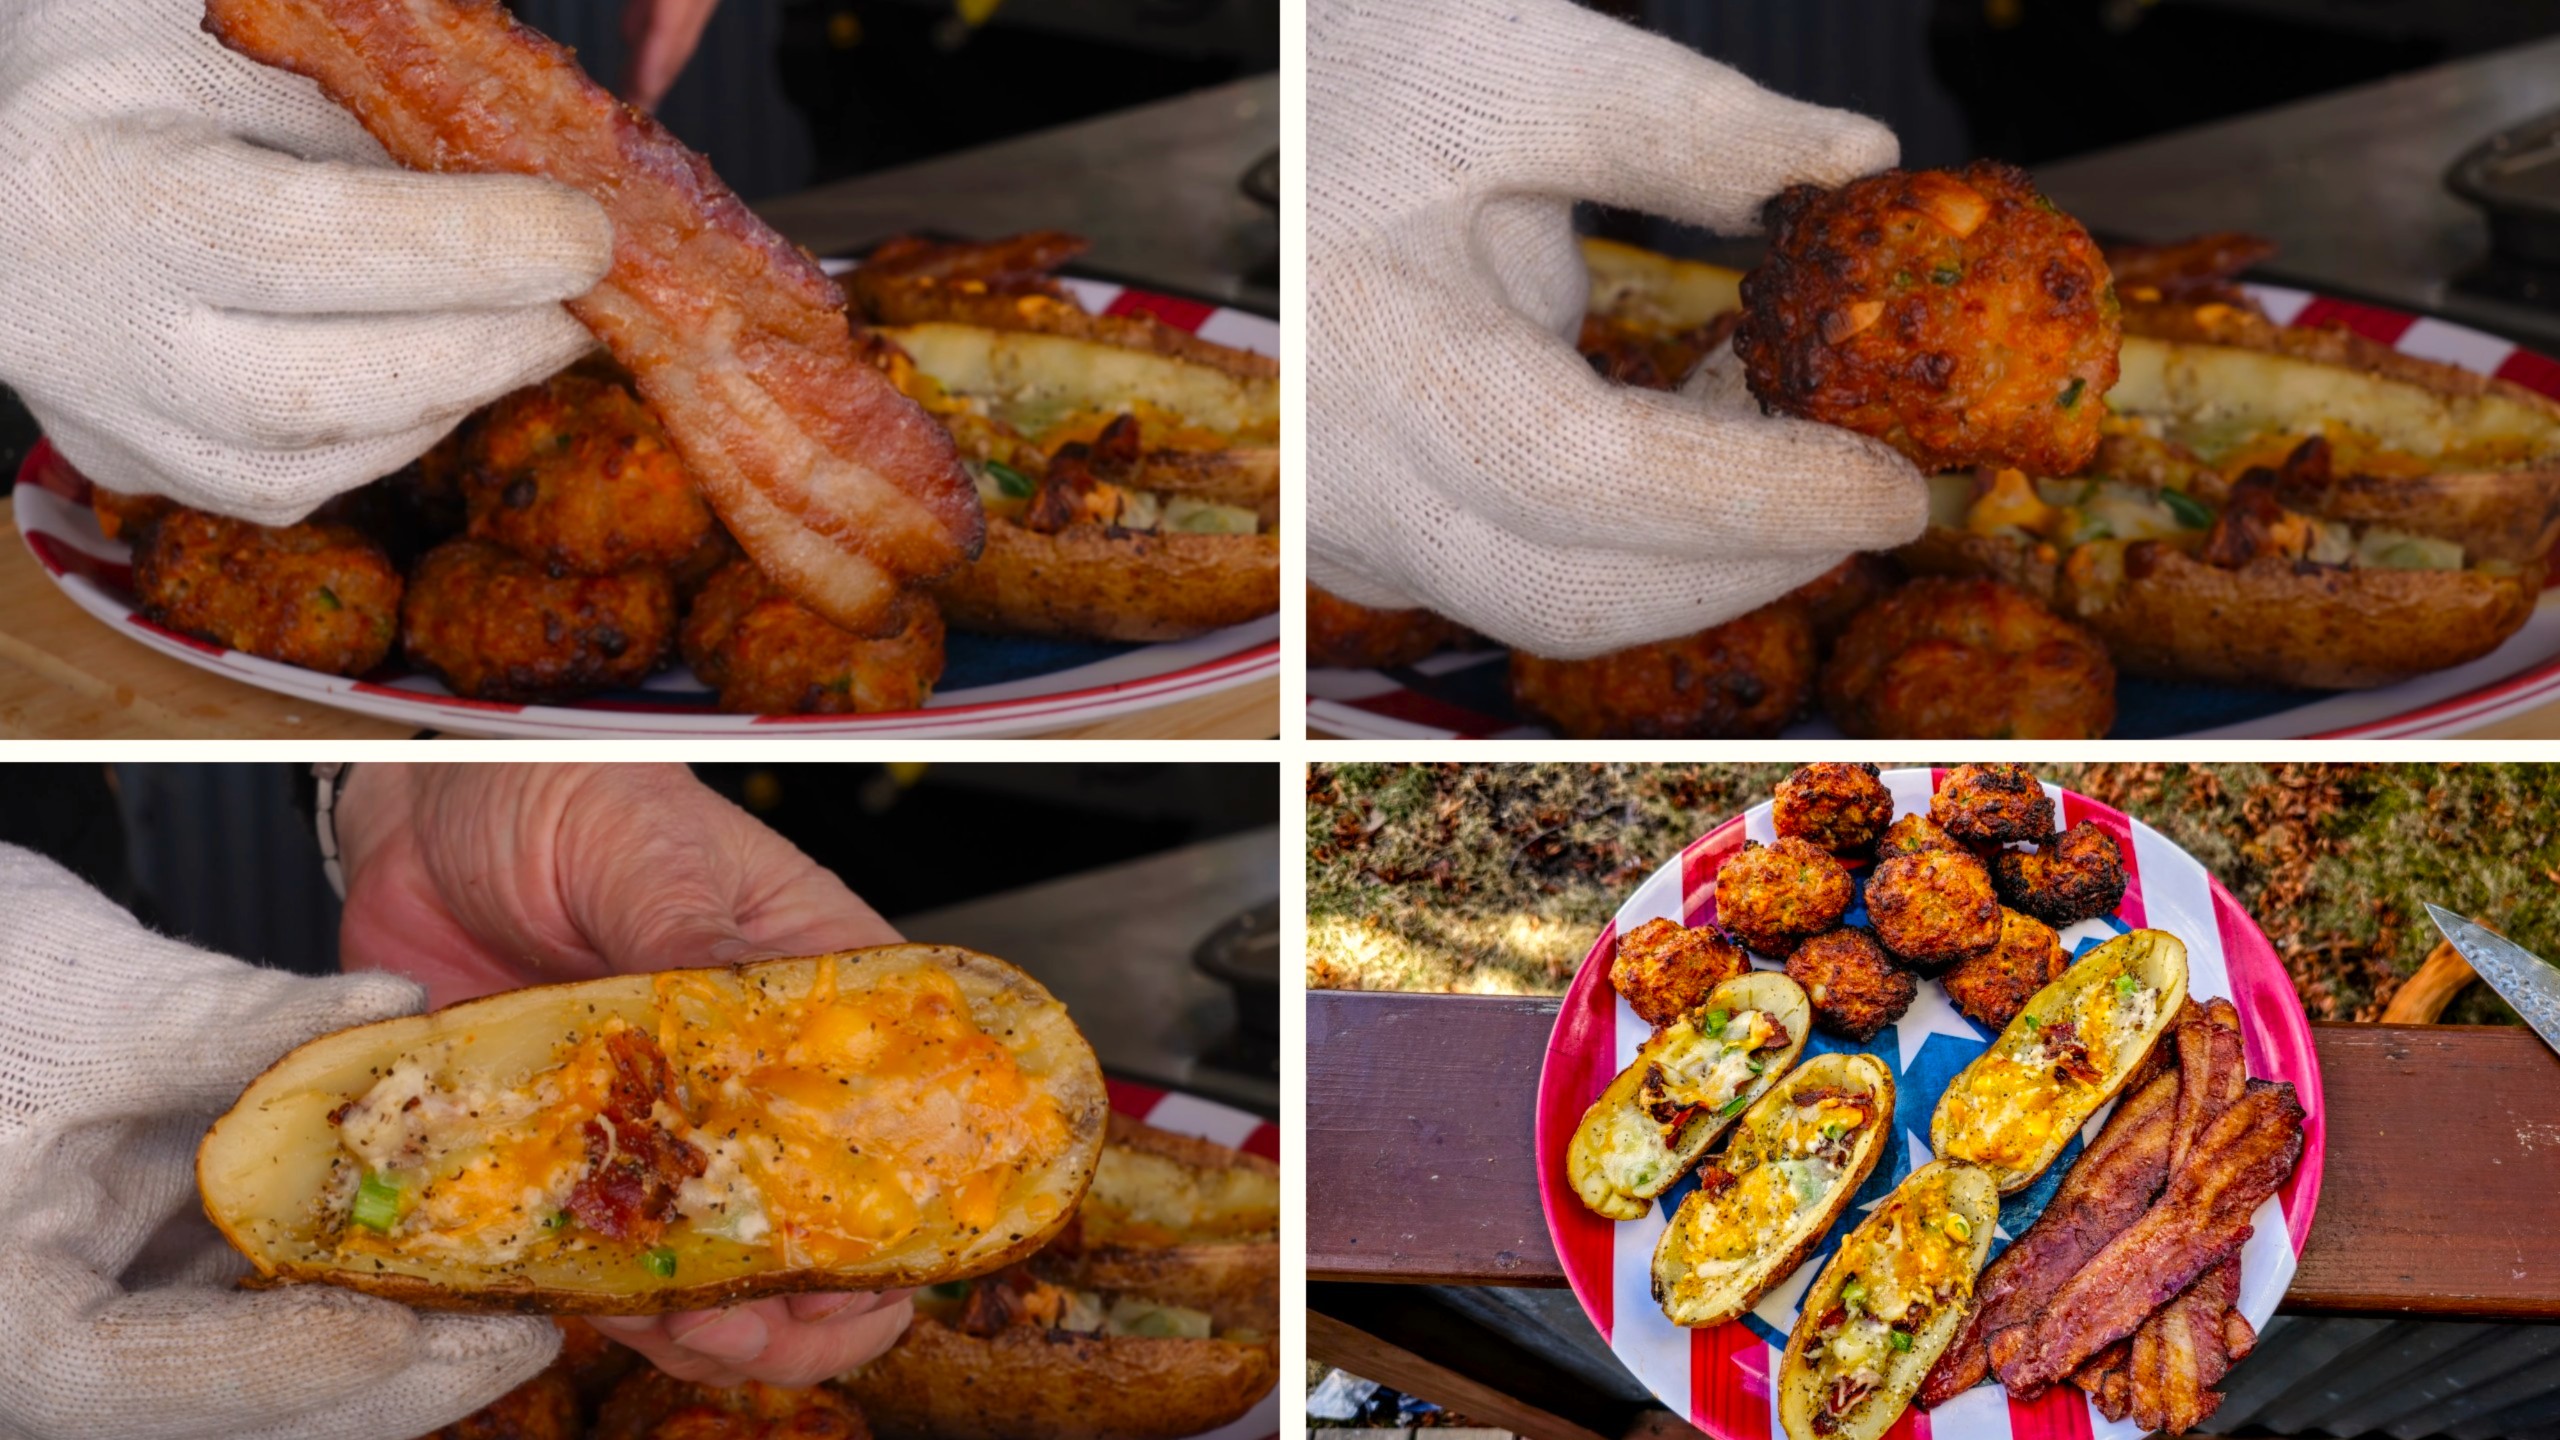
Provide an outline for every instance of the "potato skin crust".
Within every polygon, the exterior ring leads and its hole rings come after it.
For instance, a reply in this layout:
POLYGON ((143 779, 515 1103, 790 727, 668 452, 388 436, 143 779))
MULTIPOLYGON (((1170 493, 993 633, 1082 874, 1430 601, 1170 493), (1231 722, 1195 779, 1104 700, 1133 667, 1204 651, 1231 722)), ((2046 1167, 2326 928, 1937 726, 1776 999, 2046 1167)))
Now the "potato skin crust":
POLYGON ((1846 869, 1830 853, 1801 839, 1782 837, 1768 845, 1747 842, 1743 850, 1725 862, 1715 877, 1716 923, 1742 941, 1750 950, 1773 958, 1786 956, 1801 940, 1835 926, 1854 900, 1854 886, 1846 869))
POLYGON ((1978 845, 1997 845, 2042 839, 2052 834, 2054 817, 2051 799, 2028 767, 2012 763, 1976 763, 1957 766, 1933 794, 1929 816, 1957 841, 1978 845))
POLYGON ((1216 1427, 1244 1415, 1277 1381, 1277 1358, 1269 1347, 1232 1341, 1088 1336, 1015 1325, 982 1340, 920 1315, 903 1338, 877 1361, 837 1383, 858 1400, 881 1436, 902 1440, 1010 1440, 1037 1434, 1050 1440, 1170 1440, 1216 1427))
POLYGON ((1892 819, 1893 798, 1880 781, 1878 767, 1868 762, 1815 762, 1798 767, 1774 787, 1773 820, 1778 835, 1798 837, 1836 854, 1870 854, 1892 819))
POLYGON ((1279 536, 1133 532, 1093 523, 1077 523, 1052 535, 998 520, 988 525, 985 546, 978 559, 935 585, 934 594, 951 625, 961 630, 1152 643, 1190 637, 1271 614, 1280 606, 1279 536))
POLYGON ((836 714, 915 710, 928 699, 945 663, 945 634, 939 612, 928 598, 911 597, 900 603, 905 623, 895 634, 869 639, 837 627, 771 582, 750 559, 740 556, 715 573, 697 595, 680 632, 681 652, 700 680, 716 689, 723 710, 753 714, 836 714))
POLYGON ((1897 857, 1878 866, 1869 879, 1864 900, 1878 938, 1901 960, 1927 972, 1978 953, 1998 941, 2001 911, 1986 868, 1968 852, 1931 850, 1897 857))
POLYGON ((1568 738, 1766 738, 1775 736, 1802 707, 1810 693, 1816 665, 1813 629, 1801 609, 1782 601, 1695 635, 1629 648, 1587 660, 1563 661, 1512 652, 1509 681, 1515 703, 1568 738))
POLYGON ((1463 645, 1471 634, 1457 623, 1426 609, 1382 610, 1356 605, 1310 583, 1307 587, 1306 647, 1309 666, 1360 669, 1377 669, 1408 665, 1443 649, 1463 645))
POLYGON ((1733 340, 1752 393, 1771 409, 1876 436, 1928 471, 1992 464, 2054 476, 2077 474, 2096 449, 2103 397, 2118 379, 2119 310, 2105 259, 2083 228, 2044 199, 2014 166, 1984 160, 1957 171, 1887 171, 1830 191, 1799 184, 1772 198, 1763 212, 1771 238, 1766 260, 1740 283, 1746 314, 1733 340))
POLYGON ((143 523, 132 559, 133 584, 143 613, 158 624, 250 654, 331 674, 359 676, 382 664, 397 633, 404 584, 384 550, 354 526, 332 521, 307 521, 290 527, 270 527, 182 508, 172 508, 143 523))
POLYGON ((1853 1041, 1866 1041, 1905 1012, 1918 992, 1913 975, 1896 965, 1870 929, 1850 925, 1805 939, 1786 960, 1786 973, 1804 988, 1822 1027, 1853 1041))
POLYGON ((2122 899, 2127 883, 2121 850, 2113 836, 2093 822, 2084 820, 2061 834, 2042 838, 2033 851, 2005 850, 1993 857, 1992 876, 2004 903, 2057 927, 2109 913, 2122 899))
POLYGON ((614 576, 553 576, 542 565, 487 542, 463 538, 431 550, 412 573, 402 612, 402 635, 410 661, 437 674, 456 694, 480 699, 537 704, 640 683, 659 666, 674 638, 676 619, 673 585, 665 571, 642 568, 614 576))
POLYGON ((1644 923, 1618 940, 1608 975, 1612 986, 1646 1022, 1659 1029, 1695 1009, 1713 987, 1752 968, 1743 950, 1714 930, 1693 928, 1659 917, 1644 923))
POLYGON ((1914 581, 1853 619, 1822 675, 1824 707, 1845 733, 1858 738, 2097 738, 2112 728, 2115 716, 2115 670, 2106 647, 2088 633, 2047 611, 2024 593, 1992 580, 1932 578, 1914 581))
POLYGON ((2001 910, 1999 938, 1989 949, 1962 961, 1940 979, 1949 999, 1960 1011, 1995 1032, 2006 1028, 2038 990, 2060 976, 2070 962, 2053 929, 2039 920, 2007 908, 2001 910))

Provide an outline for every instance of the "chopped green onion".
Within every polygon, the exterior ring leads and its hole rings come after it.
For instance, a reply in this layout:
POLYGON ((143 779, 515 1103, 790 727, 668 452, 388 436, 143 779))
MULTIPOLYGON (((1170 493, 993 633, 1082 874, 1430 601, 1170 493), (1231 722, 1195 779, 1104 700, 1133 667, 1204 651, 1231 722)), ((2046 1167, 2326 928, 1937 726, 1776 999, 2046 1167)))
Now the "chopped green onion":
POLYGON ((1730 1012, 1721 1008, 1709 1010, 1705 1023, 1707 1031, 1712 1035, 1721 1035, 1730 1018, 1730 1012))
POLYGON ((1754 1058, 1746 1061, 1749 1072, 1754 1075, 1759 1075, 1764 1073, 1766 1069, 1766 1062, 1754 1058))
POLYGON ((2130 974, 2117 976, 2113 984, 2120 997, 2129 998, 2140 988, 2140 982, 2130 974))
POLYGON ((1971 1233, 1969 1222, 1961 1215, 1951 1213, 1945 1217, 1944 1228, 1947 1234, 1959 1241, 1968 1241, 1971 1233))
POLYGON ((1729 1118, 1741 1112, 1748 1105, 1750 1097, 1746 1094, 1735 1096, 1716 1112, 1718 1119, 1729 1118))
POLYGON ((2160 493, 2162 502, 2182 527, 2190 529, 2209 529, 2214 521, 2213 511, 2206 505, 2181 491, 2164 488, 2160 493))
POLYGON ((980 462, 988 474, 996 480, 1002 493, 1009 498, 1028 498, 1036 493, 1037 487, 1030 479, 1019 471, 1001 461, 987 460, 980 462))
POLYGON ((1821 1128, 1821 1133, 1826 1139, 1837 1140, 1845 1134, 1846 1128, 1842 1122, 1835 1121, 1826 1124, 1821 1128))
POLYGON ((379 1233, 387 1233, 398 1220, 403 1186, 395 1177, 377 1172, 363 1176, 349 1215, 350 1222, 379 1233))
POLYGON ((1889 1340, 1893 1349, 1899 1352, 1907 1352, 1912 1348, 1913 1340, 1911 1334, 1898 1330, 1891 1330, 1889 1334, 1889 1340))
POLYGON ((2086 387, 2086 380, 2076 376, 2064 390, 2056 402, 2060 408, 2069 409, 2076 405, 2086 387))
POLYGON ((544 1229, 557 1230, 565 1226, 571 1217, 567 1210, 561 1210, 553 1213, 542 1222, 544 1229))
POLYGON ((324 609, 334 612, 343 610, 343 604, 337 595, 328 587, 322 585, 317 592, 317 597, 324 609))
POLYGON ((1961 266, 1951 264, 1937 267, 1932 272, 1932 280, 1939 285, 1949 285, 1957 283, 1962 277, 1961 266))
POLYGON ((1840 1298, 1843 1305, 1852 1309, 1862 1308, 1867 1298, 1868 1292, 1862 1281, 1853 1276, 1843 1286, 1840 1292, 1840 1298))
POLYGON ((672 1248, 661 1246, 646 1252, 642 1258, 644 1266, 654 1275, 663 1279, 672 1278, 677 1272, 677 1254, 672 1248))
POLYGON ((2039 1030, 2042 1023, 2038 1017, 2032 1014, 2022 1014, 2018 1019, 2018 1023, 2022 1025, 2030 1034, 2039 1030))

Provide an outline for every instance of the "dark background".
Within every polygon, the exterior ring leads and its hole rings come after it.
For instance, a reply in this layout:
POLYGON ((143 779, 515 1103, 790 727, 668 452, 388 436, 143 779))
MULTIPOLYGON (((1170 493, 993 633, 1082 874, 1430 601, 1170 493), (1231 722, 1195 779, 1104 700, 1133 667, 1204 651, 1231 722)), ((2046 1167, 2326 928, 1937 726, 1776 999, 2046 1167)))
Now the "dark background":
MULTIPOLYGON (((837 873, 883 916, 897 917, 1278 822, 1279 792, 1269 765, 1106 764, 1010 765, 696 765, 696 774, 837 873)), ((20 844, 55 857, 157 928, 226 954, 308 973, 334 972, 339 903, 324 877, 308 812, 309 770, 299 765, 30 765, 0 767, 0 843, 20 844)))

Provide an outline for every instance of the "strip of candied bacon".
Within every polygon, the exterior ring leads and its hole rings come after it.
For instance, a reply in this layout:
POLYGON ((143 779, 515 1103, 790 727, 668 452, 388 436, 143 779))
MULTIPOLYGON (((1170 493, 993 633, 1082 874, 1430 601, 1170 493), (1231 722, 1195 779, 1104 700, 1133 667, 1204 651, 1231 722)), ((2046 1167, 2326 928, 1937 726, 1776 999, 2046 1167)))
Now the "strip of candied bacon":
POLYGON ((2077 1370, 2096 1353, 2134 1333, 2150 1313, 2185 1289, 2202 1273, 2237 1252, 2252 1232, 2251 1215, 2290 1175, 2301 1154, 2303 1112, 2290 1084, 2252 1080, 2246 1094, 2208 1125, 2183 1167, 2171 1178, 2159 1201, 2082 1267, 2026 1325, 1994 1337, 1993 1368, 2014 1396, 2031 1397, 2077 1370))
POLYGON ((839 625, 868 635, 896 622, 901 589, 944 574, 978 552, 984 516, 951 440, 922 410, 856 357, 837 289, 813 262, 756 218, 691 150, 590 80, 566 50, 516 22, 496 0, 207 0, 206 30, 239 54, 313 78, 404 164, 422 170, 540 175, 594 195, 614 224, 614 263, 598 287, 568 305, 630 371, 708 499, 756 562, 798 598, 839 625))

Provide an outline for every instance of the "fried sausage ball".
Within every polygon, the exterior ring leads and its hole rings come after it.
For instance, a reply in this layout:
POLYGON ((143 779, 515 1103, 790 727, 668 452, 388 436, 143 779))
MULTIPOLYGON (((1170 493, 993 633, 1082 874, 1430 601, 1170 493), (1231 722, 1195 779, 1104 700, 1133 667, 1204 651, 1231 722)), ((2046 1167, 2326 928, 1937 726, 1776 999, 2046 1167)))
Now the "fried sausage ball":
POLYGON ((1786 955, 1798 941, 1836 925, 1854 900, 1854 886, 1846 869, 1828 852, 1802 839, 1782 837, 1766 846, 1751 842, 1723 865, 1716 877, 1717 923, 1755 952, 1777 958, 1786 955))
POLYGON ((2059 835, 2044 839, 2031 851, 2004 850, 1993 859, 1994 883, 2004 903, 2055 926, 2064 926, 2112 912, 2121 901, 2127 885, 2121 850, 2113 836, 2093 822, 2083 821, 2059 835))
POLYGON ((459 478, 472 537, 496 543, 558 571, 612 576, 637 565, 674 566, 695 550, 712 530, 712 514, 653 414, 620 379, 583 365, 503 398, 474 427, 459 478))
POLYGON ((1801 766, 1776 785, 1772 820, 1779 835, 1801 838, 1835 854, 1869 854, 1892 820, 1893 798, 1880 781, 1878 767, 1871 763, 1819 762, 1801 766))
POLYGON ((1619 939, 1609 971, 1610 983, 1642 1019, 1659 1029, 1697 1007, 1713 987, 1750 969, 1749 959, 1740 947, 1712 929, 1694 929, 1663 918, 1651 919, 1619 939))
POLYGON ((2053 833, 2053 810, 2050 797, 2027 767, 2013 763, 1962 764, 1950 772, 1931 800, 1930 817, 1958 841, 1976 845, 1995 845, 2042 839, 2053 833))
POLYGON ((1988 579, 1932 578, 1913 582, 1855 617, 1839 642, 1820 679, 1825 709, 1845 733, 1856 738, 2097 738, 2112 728, 2115 716, 2115 669, 2104 646, 2087 631, 2051 613, 2021 591, 1988 579))
POLYGON ((550 702, 639 683, 657 668, 669 649, 677 625, 672 583, 664 570, 641 568, 610 576, 553 575, 540 564, 493 544, 465 537, 448 542, 425 555, 413 572, 401 612, 404 643, 411 662, 438 675, 458 696, 516 703, 550 702))
POLYGON ((1856 615, 1896 588, 1901 578, 1895 563, 1875 553, 1854 553, 1829 570, 1784 597, 1805 611, 1812 624, 1818 645, 1828 652, 1856 615))
POLYGON ((1926 972, 1977 954, 1997 941, 2001 911, 1986 868, 1972 854, 1959 850, 1928 850, 1900 856, 1879 865, 1868 879, 1865 897, 1869 918, 1879 939, 1902 961, 1926 972))
POLYGON ((1307 587, 1307 662, 1310 666, 1373 669, 1408 665, 1441 650, 1464 644, 1471 636, 1463 626, 1426 609, 1380 610, 1356 605, 1310 583, 1307 587))
POLYGON ((431 1434, 424 1440, 584 1440, 585 1430, 576 1384, 565 1371, 554 1365, 467 1417, 431 1434))
POLYGON ((1806 703, 1817 661, 1812 627, 1800 608, 1781 601, 1696 635, 1633 647, 1582 661, 1551 660, 1515 651, 1511 657, 1510 684, 1515 703, 1568 738, 1766 738, 1775 736, 1806 703))
POLYGON ((593 1431, 594 1440, 869 1440, 871 1431, 854 1401, 829 1386, 793 1389, 750 1381, 730 1388, 680 1381, 653 1368, 643 1368, 622 1383, 604 1403, 593 1431))
POLYGON ((1799 184, 1771 199, 1763 213, 1771 236, 1766 260, 1740 282, 1746 315, 1734 338, 1751 393, 1773 409, 1884 439, 1926 471, 1997 465, 2053 477, 2079 473, 2097 447, 2104 396, 2117 381, 2120 315, 2105 260, 2083 228, 2040 196, 2022 170, 1995 162, 1977 162, 1957 172, 1891 170, 1830 191, 1799 184))
POLYGON ((132 558, 134 585, 144 615, 161 625, 257 656, 332 674, 358 676, 379 667, 391 649, 402 601, 402 579, 381 547, 353 526, 322 520, 275 528, 175 507, 144 526, 132 558))
POLYGON ((1989 949, 1962 961, 1940 979, 1950 1000, 1961 1012, 1994 1031, 2003 1030, 2037 992, 2061 975, 2070 962, 2052 927, 2006 907, 2000 913, 1999 937, 1989 949))
POLYGON ((141 532, 154 520, 176 508, 176 503, 160 495, 120 492, 92 483, 92 508, 102 535, 109 540, 138 541, 141 532))
POLYGON ((1819 1026, 1853 1041, 1865 1041, 1899 1018, 1916 996, 1917 986, 1913 976, 1895 964, 1872 932, 1864 927, 1847 926, 1806 939, 1786 960, 1786 973, 1806 991, 1819 1026))
POLYGON ((922 595, 903 600, 903 628, 882 638, 865 638, 834 625, 770 581, 750 559, 740 558, 717 572, 698 594, 681 633, 682 652, 698 678, 718 691, 722 710, 755 714, 856 714, 918 709, 924 704, 943 669, 945 632, 940 612, 922 595))
POLYGON ((1928 850, 1942 850, 1970 853, 1925 813, 1916 811, 1895 821, 1886 831, 1875 852, 1874 858, 1879 862, 1928 850))

